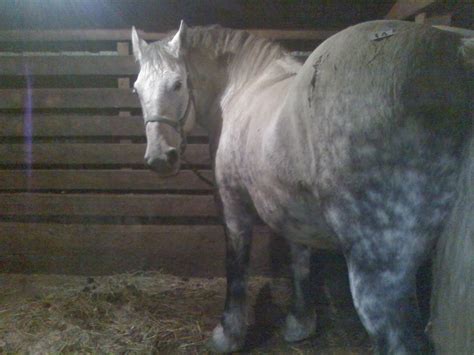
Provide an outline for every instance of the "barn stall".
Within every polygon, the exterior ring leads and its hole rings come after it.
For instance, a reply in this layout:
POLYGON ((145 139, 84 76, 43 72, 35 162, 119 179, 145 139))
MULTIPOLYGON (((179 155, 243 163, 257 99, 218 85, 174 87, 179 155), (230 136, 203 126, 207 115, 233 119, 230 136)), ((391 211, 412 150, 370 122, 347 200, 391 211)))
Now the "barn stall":
MULTIPOLYGON (((0 314, 0 349, 6 352, 178 352, 201 353, 206 351, 206 342, 220 315, 225 296, 223 230, 214 201, 207 136, 203 130, 197 128, 190 137, 184 169, 175 178, 161 179, 143 166, 145 140, 139 102, 130 88, 139 70, 130 52, 130 30, 67 30, 9 30, 0 32, 0 235, 1 307, 0 314)), ((311 353, 316 348, 322 353, 366 353, 371 350, 368 338, 352 307, 343 259, 334 246, 321 244, 314 264, 320 331, 315 338, 296 345, 283 343, 280 330, 289 301, 289 287, 286 244, 262 225, 256 231, 252 259, 253 277, 250 282, 251 324, 248 347, 253 352, 311 353)), ((277 40, 300 56, 333 34, 335 30, 252 30, 257 34, 277 40)), ((447 24, 446 15, 429 17, 426 6, 407 13, 405 8, 394 6, 388 16, 410 18, 435 24, 447 24)), ((168 34, 162 32, 140 32, 147 41, 159 40, 168 34)))

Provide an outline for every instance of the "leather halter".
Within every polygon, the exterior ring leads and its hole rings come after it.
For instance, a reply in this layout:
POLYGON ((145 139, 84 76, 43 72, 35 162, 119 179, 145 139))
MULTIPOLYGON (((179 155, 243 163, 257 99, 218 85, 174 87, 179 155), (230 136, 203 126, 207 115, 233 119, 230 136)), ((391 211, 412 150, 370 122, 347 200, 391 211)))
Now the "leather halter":
POLYGON ((184 127, 187 121, 189 114, 191 102, 195 109, 195 103, 192 86, 189 76, 189 71, 185 62, 186 74, 187 78, 188 98, 186 108, 181 116, 177 120, 173 120, 164 116, 155 116, 144 119, 145 123, 145 127, 149 122, 157 122, 166 124, 172 127, 175 131, 179 133, 181 139, 180 148, 180 155, 184 154, 187 146, 187 140, 186 136, 184 132, 184 127))

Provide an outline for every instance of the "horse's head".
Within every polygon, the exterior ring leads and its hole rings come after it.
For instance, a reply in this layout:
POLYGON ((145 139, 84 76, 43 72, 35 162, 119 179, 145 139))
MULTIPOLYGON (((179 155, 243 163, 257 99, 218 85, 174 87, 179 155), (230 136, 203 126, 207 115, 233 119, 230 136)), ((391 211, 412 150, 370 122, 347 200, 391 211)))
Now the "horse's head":
POLYGON ((173 175, 179 171, 181 155, 186 147, 186 136, 195 124, 195 105, 191 85, 189 80, 187 67, 183 57, 186 37, 186 25, 182 21, 179 30, 172 39, 148 44, 140 38, 134 27, 132 29, 132 41, 134 56, 140 66, 140 71, 134 86, 140 100, 144 118, 147 143, 144 159, 146 164, 152 169, 162 175, 173 175))

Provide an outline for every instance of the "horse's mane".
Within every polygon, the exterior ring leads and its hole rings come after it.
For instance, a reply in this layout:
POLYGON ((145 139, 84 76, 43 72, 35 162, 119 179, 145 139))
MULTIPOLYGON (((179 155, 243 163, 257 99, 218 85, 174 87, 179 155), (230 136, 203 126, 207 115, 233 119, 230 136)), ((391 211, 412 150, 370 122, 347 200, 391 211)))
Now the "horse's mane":
POLYGON ((267 39, 256 36, 244 30, 236 30, 222 27, 218 25, 188 28, 187 36, 187 45, 192 48, 204 48, 209 51, 216 57, 229 53, 238 54, 245 52, 246 56, 249 56, 265 52, 265 57, 271 60, 286 54, 286 51, 278 44, 267 39))
POLYGON ((243 30, 235 30, 221 27, 217 25, 206 27, 198 27, 190 28, 188 32, 187 45, 191 48, 203 49, 216 59, 228 55, 233 57, 228 68, 229 82, 236 87, 240 87, 249 80, 257 77, 272 63, 276 60, 280 60, 288 58, 292 61, 288 52, 279 44, 270 40, 249 33, 243 30))

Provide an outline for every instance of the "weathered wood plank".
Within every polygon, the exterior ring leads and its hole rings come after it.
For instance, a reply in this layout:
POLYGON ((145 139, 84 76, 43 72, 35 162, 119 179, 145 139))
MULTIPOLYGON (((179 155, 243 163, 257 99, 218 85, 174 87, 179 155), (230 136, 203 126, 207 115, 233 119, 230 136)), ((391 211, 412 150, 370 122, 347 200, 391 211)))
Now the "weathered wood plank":
MULTIPOLYGON (((32 121, 33 122, 32 133, 33 137, 106 137, 112 136, 125 137, 144 137, 145 135, 143 120, 142 116, 131 116, 129 117, 119 116, 75 115, 56 115, 34 114, 32 121)), ((0 137, 23 137, 25 133, 24 120, 23 115, 0 115, 0 137)), ((196 126, 190 133, 189 137, 198 138, 204 138, 208 134, 201 128, 196 126)))
MULTIPOLYGON (((0 223, 0 264, 0 272, 36 272, 71 274, 99 275, 142 270, 158 270, 179 275, 211 277, 223 276, 225 272, 225 248, 223 228, 219 226, 183 226, 101 225, 67 225, 8 223, 0 223)), ((269 251, 272 247, 270 234, 267 228, 258 228, 254 239, 252 251, 252 274, 270 274, 272 265, 269 259, 269 251)), ((277 260, 280 268, 284 260, 277 260)))
MULTIPOLYGON (((223 228, 221 226, 141 225, 71 225, 36 223, 32 224, 0 222, 0 272, 40 272, 95 275, 142 270, 158 269, 176 274, 200 276, 223 276, 225 271, 224 263, 225 249, 223 228)), ((282 254, 285 245, 282 240, 273 236, 267 227, 255 227, 252 249, 252 273, 262 273, 269 274, 276 271, 274 266, 281 272, 288 260, 282 254)), ((319 249, 335 251, 334 246, 322 243, 319 249)))
POLYGON ((92 249, 115 251, 127 251, 132 245, 145 254, 150 245, 157 239, 161 239, 166 243, 175 243, 176 237, 183 241, 193 242, 194 238, 214 240, 219 239, 224 240, 223 226, 217 225, 95 225, 82 225, 74 224, 68 225, 60 224, 0 222, 0 229, 4 238, 0 251, 1 255, 21 253, 42 255, 63 256, 86 253, 92 249), (135 245, 137 239, 142 239, 143 245, 135 245))
MULTIPOLYGON (((24 41, 28 42, 49 41, 55 42, 58 41, 129 41, 131 37, 131 29, 122 29, 120 30, 68 30, 56 31, 52 30, 38 31, 11 30, 7 31, 0 31, 0 42, 13 42, 24 41)), ((277 40, 324 40, 338 31, 330 30, 292 30, 246 29, 246 31, 256 34, 260 36, 277 40)), ((174 32, 164 33, 149 33, 138 30, 140 37, 148 41, 153 41, 160 40, 166 37, 174 34, 174 32)))
POLYGON ((31 97, 33 109, 77 108, 86 109, 93 109, 116 108, 114 109, 126 108, 130 109, 135 108, 140 108, 140 104, 136 95, 132 93, 130 89, 106 88, 69 89, 35 89, 28 91, 25 89, 4 89, 0 90, 0 109, 23 109, 28 97, 31 97))
POLYGON ((81 216, 112 217, 119 216, 148 217, 152 218, 161 217, 216 217, 217 215, 214 199, 212 195, 169 195, 165 194, 157 195, 111 194, 58 194, 36 193, 0 193, 0 216, 31 215, 40 216, 81 216))
MULTIPOLYGON (((27 159, 29 149, 31 148, 32 165, 88 165, 130 165, 143 164, 143 158, 146 148, 146 144, 120 143, 103 144, 87 143, 35 143, 30 146, 23 144, 0 144, 0 165, 23 165, 28 164, 27 159)), ((209 149, 207 144, 189 144, 184 155, 190 163, 197 165, 210 165, 209 149)))
MULTIPOLYGON (((111 274, 141 270, 160 270, 178 275, 211 276, 224 276, 224 263, 225 249, 223 228, 219 226, 160 226, 122 225, 118 226, 96 225, 58 225, 42 224, 0 223, 0 272, 39 272, 94 275, 111 274)), ((263 266, 268 267, 265 247, 268 242, 268 233, 256 240, 253 256, 257 256, 257 271, 262 271, 263 266)))
MULTIPOLYGON (((119 29, 115 30, 97 29, 67 30, 60 30, 62 31, 52 30, 44 30, 40 31, 32 30, 12 30, 0 31, 0 42, 59 42, 94 41, 126 41, 131 39, 131 29, 119 29)), ((160 40, 171 34, 163 33, 148 33, 138 30, 141 37, 147 40, 160 40)))
POLYGON ((425 9, 429 6, 440 1, 438 0, 398 0, 393 6, 385 18, 388 19, 398 19, 400 20, 408 18, 417 14, 425 9))
POLYGON ((26 68, 29 75, 47 75, 51 76, 70 75, 111 75, 115 76, 122 75, 134 75, 138 73, 139 69, 138 65, 134 60, 133 56, 52 56, 4 57, 0 57, 0 75, 20 76, 24 76, 26 68))
MULTIPOLYGON (((169 178, 161 178, 154 172, 147 170, 46 170, 0 170, 0 190, 37 190, 59 191, 76 190, 100 190, 141 191, 184 190, 212 190, 211 186, 200 179, 191 171, 187 170, 183 170, 176 176, 169 178)), ((209 180, 213 181, 213 173, 208 170, 200 171, 200 173, 209 180)))

